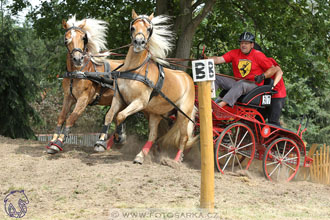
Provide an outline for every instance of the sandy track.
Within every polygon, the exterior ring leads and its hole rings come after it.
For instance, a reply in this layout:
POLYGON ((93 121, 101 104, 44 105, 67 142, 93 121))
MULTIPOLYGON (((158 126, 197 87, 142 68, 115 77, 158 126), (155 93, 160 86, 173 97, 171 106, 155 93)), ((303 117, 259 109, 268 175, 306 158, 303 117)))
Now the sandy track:
MULTIPOLYGON (((178 165, 166 156, 157 156, 150 158, 142 165, 133 164, 132 160, 142 144, 131 137, 126 145, 122 148, 99 154, 93 153, 92 148, 69 145, 65 146, 65 151, 57 155, 49 155, 45 153, 44 143, 19 139, 15 140, 0 137, 0 182, 1 207, 0 219, 14 219, 8 217, 4 209, 3 199, 13 190, 23 190, 30 202, 27 206, 27 212, 23 219, 139 219, 134 217, 126 218, 113 216, 114 211, 136 210, 141 213, 152 208, 164 212, 183 212, 182 219, 191 219, 187 212, 199 213, 198 209, 200 197, 200 163, 198 150, 190 152, 183 164, 178 165)), ((217 219, 330 219, 330 187, 305 181, 295 181, 288 183, 275 183, 265 180, 261 172, 252 167, 251 171, 224 175, 215 172, 215 205, 217 219)), ((159 219, 154 216, 148 217, 141 219, 159 219)), ((203 219, 195 215, 196 219, 203 219)), ((170 215, 167 219, 174 219, 170 215)))

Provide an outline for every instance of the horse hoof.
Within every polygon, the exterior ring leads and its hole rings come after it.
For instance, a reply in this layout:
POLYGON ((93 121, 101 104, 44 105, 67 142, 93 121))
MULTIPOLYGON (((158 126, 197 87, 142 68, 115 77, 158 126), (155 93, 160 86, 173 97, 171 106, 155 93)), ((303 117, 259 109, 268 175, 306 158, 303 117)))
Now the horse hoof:
POLYGON ((94 147, 94 151, 97 152, 104 152, 105 150, 105 148, 104 147, 99 145, 95 145, 94 147))
POLYGON ((63 147, 64 143, 60 140, 58 139, 55 141, 50 143, 50 146, 45 147, 47 148, 47 153, 50 154, 55 154, 59 152, 59 151, 63 151, 63 147))
POLYGON ((94 147, 94 151, 97 152, 104 152, 107 148, 107 142, 104 140, 99 140, 95 143, 94 147))
POLYGON ((117 145, 122 145, 126 144, 127 141, 125 140, 127 140, 126 135, 121 135, 115 134, 114 139, 114 143, 117 145))
POLYGON ((49 154, 55 154, 59 152, 60 150, 57 146, 51 145, 52 146, 48 147, 47 152, 49 154))
POLYGON ((133 162, 133 164, 138 164, 142 165, 144 160, 144 158, 138 155, 139 156, 136 156, 133 162))

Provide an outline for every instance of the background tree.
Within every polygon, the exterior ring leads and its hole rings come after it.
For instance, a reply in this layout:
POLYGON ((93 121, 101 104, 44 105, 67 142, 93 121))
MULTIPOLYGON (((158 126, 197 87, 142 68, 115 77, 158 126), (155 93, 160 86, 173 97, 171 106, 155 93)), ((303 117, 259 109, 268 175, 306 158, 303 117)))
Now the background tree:
MULTIPOLYGON (((89 17, 98 18, 109 22, 108 47, 115 48, 129 43, 129 23, 131 19, 131 11, 133 7, 139 14, 149 14, 154 11, 158 14, 167 14, 173 17, 173 27, 177 33, 177 46, 172 56, 183 58, 198 57, 203 45, 206 45, 208 55, 221 55, 230 50, 238 47, 237 37, 244 31, 249 31, 255 34, 258 42, 267 56, 275 58, 285 72, 284 77, 288 93, 286 106, 283 113, 284 126, 295 130, 302 114, 310 115, 310 124, 306 138, 308 142, 330 142, 330 127, 329 94, 330 90, 329 73, 330 50, 329 45, 330 27, 329 17, 330 11, 328 2, 324 0, 281 0, 277 1, 265 0, 222 0, 218 1, 208 0, 173 0, 163 1, 159 0, 123 1, 112 0, 66 1, 53 0, 48 2, 44 0, 39 7, 33 9, 29 16, 31 24, 41 38, 49 42, 46 47, 49 53, 57 50, 48 63, 48 74, 52 75, 65 70, 64 61, 65 52, 60 48, 64 48, 62 41, 64 31, 61 27, 61 19, 68 19, 70 15, 76 14, 78 19, 89 17)), ((28 1, 22 0, 15 0, 11 8, 14 13, 29 5, 28 1)), ((218 65, 218 71, 225 73, 232 74, 231 65, 218 65)), ((126 53, 126 49, 122 49, 119 53, 126 53)))
POLYGON ((15 28, 13 20, 11 20, 9 16, 4 16, 2 20, 0 39, 0 64, 1 68, 0 87, 0 103, 1 107, 0 112, 0 134, 14 138, 32 138, 34 134, 31 128, 31 120, 37 120, 37 116, 31 104, 35 99, 37 91, 36 81, 37 76, 28 70, 34 69, 28 63, 28 56, 23 54, 25 49, 22 43, 28 44, 29 42, 22 38, 26 34, 25 30, 19 28, 15 28))

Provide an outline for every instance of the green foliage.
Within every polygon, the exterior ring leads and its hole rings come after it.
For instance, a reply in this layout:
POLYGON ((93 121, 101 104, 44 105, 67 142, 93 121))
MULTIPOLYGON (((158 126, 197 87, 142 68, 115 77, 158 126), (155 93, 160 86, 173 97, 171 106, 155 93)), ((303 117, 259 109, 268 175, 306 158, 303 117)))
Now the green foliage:
MULTIPOLYGON (((330 102, 329 98, 330 86, 330 57, 329 38, 330 22, 329 18, 330 8, 328 1, 322 0, 281 0, 277 1, 267 0, 221 0, 216 2, 212 12, 202 21, 194 37, 194 45, 191 49, 191 57, 199 57, 204 43, 206 47, 206 55, 221 55, 230 50, 238 47, 238 36, 244 31, 249 31, 255 34, 258 42, 267 56, 272 57, 280 64, 284 72, 284 78, 287 89, 287 99, 282 119, 286 127, 296 131, 302 114, 306 114, 310 119, 308 130, 304 136, 308 143, 314 143, 319 142, 330 143, 330 102)), ((108 48, 116 48, 129 43, 129 23, 131 19, 131 11, 133 7, 139 14, 149 14, 155 10, 155 0, 125 1, 114 0, 66 1, 51 0, 42 2, 41 6, 30 13, 29 17, 38 36, 42 38, 45 46, 46 60, 41 65, 44 69, 41 83, 37 85, 42 88, 49 87, 58 89, 58 83, 54 80, 56 75, 65 70, 65 48, 63 44, 63 37, 64 31, 61 26, 62 19, 66 19, 75 14, 80 19, 91 17, 109 21, 108 48)), ((170 8, 169 14, 180 17, 180 0, 166 1, 170 8)), ((21 0, 16 0, 13 5, 12 9, 18 11, 27 6, 29 1, 21 0)), ((145 121, 140 124, 139 119, 133 119, 132 126, 138 125, 138 132, 146 132, 145 121)), ((218 65, 219 72, 231 74, 231 65, 218 65)), ((126 49, 115 52, 126 53, 126 49)), ((6 79, 5 84, 1 83, 1 88, 8 83, 6 79)))
MULTIPOLYGON (((330 143, 330 108, 329 104, 330 80, 330 60, 329 38, 330 22, 329 18, 330 10, 329 4, 322 0, 311 1, 307 0, 296 1, 290 0, 273 1, 267 0, 224 0, 218 1, 212 12, 201 24, 195 38, 195 48, 193 52, 197 54, 201 52, 201 45, 205 44, 207 49, 206 54, 219 56, 232 49, 238 48, 238 36, 244 31, 249 31, 255 34, 258 42, 267 56, 275 58, 281 66, 284 72, 284 78, 287 90, 287 98, 283 116, 284 126, 293 130, 297 129, 302 115, 307 115, 310 119, 308 129, 303 138, 309 143, 330 143)), ((218 65, 219 71, 231 75, 231 65, 218 65)))
MULTIPOLYGON (((38 121, 38 117, 34 110, 30 104, 33 102, 38 90, 38 85, 36 84, 39 74, 35 71, 39 69, 30 65, 35 57, 35 52, 27 45, 31 44, 30 40, 35 37, 31 30, 15 27, 13 20, 11 20, 9 16, 3 17, 2 30, 0 37, 0 64, 1 68, 0 87, 0 103, 1 107, 0 114, 0 134, 14 138, 32 138, 34 135, 31 126, 31 121, 38 121)), ((36 46, 35 49, 39 49, 36 46)))
MULTIPOLYGON (((84 1, 60 1, 55 0, 51 1, 43 1, 41 7, 33 10, 29 15, 30 20, 33 22, 33 25, 42 38, 47 39, 51 39, 58 38, 58 36, 63 36, 64 32, 61 25, 63 19, 68 20, 72 15, 76 15, 77 19, 91 18, 100 19, 109 22, 108 47, 110 49, 116 48, 129 43, 130 42, 129 33, 129 26, 131 19, 131 15, 133 7, 139 14, 149 14, 154 11, 154 6, 147 0, 136 1, 128 0, 124 1, 118 0, 106 0, 100 1, 96 0, 84 1)), ((126 49, 117 51, 115 52, 122 53, 126 53, 126 49)))

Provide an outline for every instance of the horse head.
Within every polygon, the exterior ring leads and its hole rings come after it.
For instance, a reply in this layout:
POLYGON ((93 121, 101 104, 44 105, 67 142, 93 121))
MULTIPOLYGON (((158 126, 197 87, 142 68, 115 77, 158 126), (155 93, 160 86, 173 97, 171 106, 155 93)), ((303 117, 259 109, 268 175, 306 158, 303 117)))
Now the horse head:
POLYGON ((134 52, 138 52, 137 53, 142 51, 146 48, 147 44, 151 37, 153 32, 153 25, 151 20, 153 19, 153 12, 150 16, 144 15, 137 15, 133 8, 132 13, 132 17, 133 19, 130 24, 130 28, 131 34, 132 44, 134 47, 134 52))
POLYGON ((83 29, 86 23, 86 20, 83 20, 82 23, 77 26, 70 26, 64 19, 62 22, 62 26, 66 31, 64 39, 65 44, 70 55, 72 61, 75 67, 78 68, 82 66, 83 62, 85 56, 87 51, 87 47, 88 39, 87 32, 83 29))

